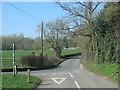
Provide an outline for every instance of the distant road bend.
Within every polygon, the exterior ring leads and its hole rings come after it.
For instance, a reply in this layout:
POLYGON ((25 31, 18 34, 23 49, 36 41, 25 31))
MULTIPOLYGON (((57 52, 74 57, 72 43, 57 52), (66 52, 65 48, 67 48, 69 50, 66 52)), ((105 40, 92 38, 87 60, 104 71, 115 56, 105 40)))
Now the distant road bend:
MULTIPOLYGON (((92 73, 85 70, 84 70, 83 66, 79 63, 80 57, 77 57, 73 59, 69 59, 65 61, 61 64, 58 66, 54 68, 45 70, 31 71, 31 75, 37 76, 38 77, 42 79, 43 81, 41 85, 37 87, 40 88, 118 88, 118 85, 116 85, 109 81, 104 79, 103 78, 92 73)), ((25 73, 23 72, 18 72, 21 73, 25 73)))

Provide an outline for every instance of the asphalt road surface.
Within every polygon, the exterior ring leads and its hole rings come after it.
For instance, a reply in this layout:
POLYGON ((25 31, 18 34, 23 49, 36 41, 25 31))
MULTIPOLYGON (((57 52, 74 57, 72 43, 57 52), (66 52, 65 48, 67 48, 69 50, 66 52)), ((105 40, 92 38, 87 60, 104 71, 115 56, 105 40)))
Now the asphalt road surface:
MULTIPOLYGON (((97 75, 93 73, 89 72, 83 68, 83 66, 79 63, 80 57, 76 57, 78 58, 70 59, 69 59, 65 61, 58 66, 54 68, 45 70, 31 71, 31 75, 33 75, 38 77, 42 79, 43 81, 41 85, 37 87, 40 88, 118 88, 118 85, 115 84, 109 81, 104 78, 97 75)), ((21 73, 26 73, 24 72, 18 72, 21 73)))

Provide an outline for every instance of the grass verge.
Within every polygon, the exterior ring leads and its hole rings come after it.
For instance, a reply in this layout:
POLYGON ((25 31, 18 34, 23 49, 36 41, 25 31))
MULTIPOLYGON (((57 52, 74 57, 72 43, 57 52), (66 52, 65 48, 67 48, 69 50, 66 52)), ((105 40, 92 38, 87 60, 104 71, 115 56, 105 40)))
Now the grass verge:
POLYGON ((6 90, 6 88, 35 88, 43 81, 41 79, 34 76, 30 76, 30 83, 27 82, 27 76, 26 75, 16 74, 15 78, 12 74, 2 74, 2 88, 6 90))
POLYGON ((115 63, 112 64, 108 63, 104 64, 106 63, 100 64, 92 63, 85 60, 81 60, 80 63, 82 63, 86 69, 97 74, 101 75, 101 76, 112 80, 113 81, 117 81, 118 82, 119 81, 120 83, 120 78, 119 77, 120 73, 120 69, 119 64, 115 63))

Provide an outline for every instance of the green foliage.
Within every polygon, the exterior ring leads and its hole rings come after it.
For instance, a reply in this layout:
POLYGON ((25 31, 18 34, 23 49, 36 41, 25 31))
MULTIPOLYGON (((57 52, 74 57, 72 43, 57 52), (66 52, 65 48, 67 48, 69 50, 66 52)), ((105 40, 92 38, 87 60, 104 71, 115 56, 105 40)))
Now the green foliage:
POLYGON ((89 23, 83 24, 81 25, 80 29, 76 30, 73 34, 74 34, 75 32, 74 41, 76 41, 79 46, 81 50, 82 56, 82 58, 84 58, 89 61, 95 61, 99 64, 101 63, 105 63, 120 62, 119 58, 120 56, 119 52, 120 50, 119 44, 120 46, 119 39, 119 34, 120 32, 118 30, 118 23, 119 19, 118 14, 118 3, 116 2, 111 2, 109 3, 105 3, 104 7, 97 16, 96 18, 92 19, 92 23, 87 22, 89 23))
POLYGON ((105 8, 101 11, 99 15, 94 22, 94 25, 92 31, 93 29, 93 37, 92 41, 95 43, 93 43, 94 51, 93 49, 94 53, 92 53, 96 55, 94 55, 95 59, 99 62, 97 63, 103 63, 107 62, 112 63, 110 62, 115 62, 119 61, 117 59, 117 51, 118 53, 117 46, 117 36, 116 36, 118 16, 118 10, 117 3, 107 3, 105 6, 105 8), (110 4, 110 6, 108 5, 110 4))
MULTIPOLYGON (((15 49, 18 50, 40 50, 41 48, 41 42, 40 38, 36 37, 38 38, 33 39, 18 35, 18 37, 15 33, 15 35, 5 36, 0 37, 2 38, 2 50, 12 50, 13 48, 12 46, 14 41, 15 44, 15 49)), ((70 43, 69 42, 71 41, 66 38, 65 40, 64 38, 59 41, 64 42, 63 45, 63 47, 72 47, 74 46, 70 43)), ((44 39, 43 42, 44 46, 42 47, 45 49, 49 49, 53 47, 47 42, 48 41, 44 39)))
POLYGON ((41 79, 34 76, 30 76, 30 83, 27 82, 27 75, 16 74, 15 78, 13 75, 14 74, 2 74, 2 86, 3 90, 5 88, 35 88, 40 84, 42 80, 41 79))

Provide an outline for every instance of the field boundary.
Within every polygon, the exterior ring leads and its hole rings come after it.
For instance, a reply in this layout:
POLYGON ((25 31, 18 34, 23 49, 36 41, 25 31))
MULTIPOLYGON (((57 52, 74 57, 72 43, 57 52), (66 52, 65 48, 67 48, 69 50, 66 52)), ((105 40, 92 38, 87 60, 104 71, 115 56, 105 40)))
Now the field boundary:
MULTIPOLYGON (((74 56, 78 56, 78 54, 73 56, 72 54, 72 56, 68 55, 70 56, 63 59, 59 60, 61 61, 57 63, 57 64, 50 67, 42 68, 17 68, 18 71, 26 71, 28 69, 32 70, 30 71, 36 70, 40 70, 51 69, 58 66, 59 65, 63 62, 70 59, 76 57, 74 56)), ((3 69, 0 71, 5 72, 12 72, 13 71, 12 67, 11 69, 3 69)))

